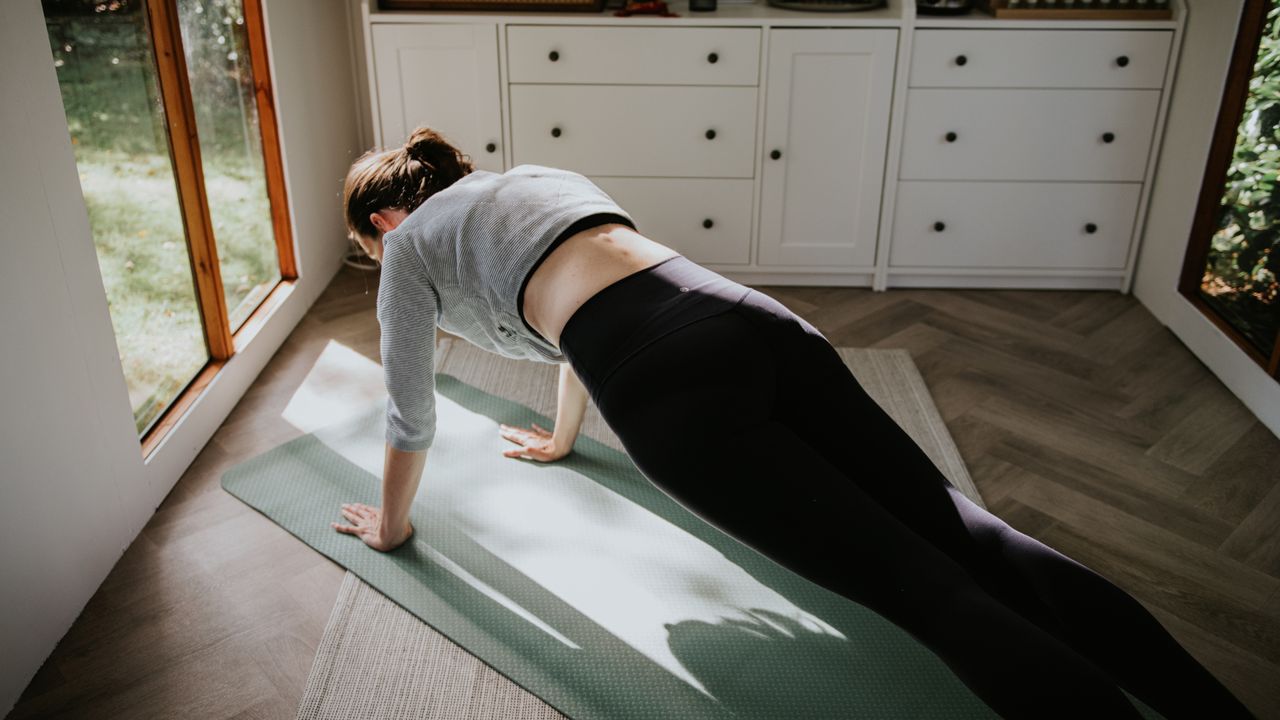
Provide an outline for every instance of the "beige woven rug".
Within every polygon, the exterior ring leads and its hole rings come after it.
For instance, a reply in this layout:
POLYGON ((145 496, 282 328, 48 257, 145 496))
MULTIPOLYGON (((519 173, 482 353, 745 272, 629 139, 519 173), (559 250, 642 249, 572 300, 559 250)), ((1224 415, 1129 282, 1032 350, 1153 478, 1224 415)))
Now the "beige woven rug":
MULTIPOLYGON (((338 719, 512 720, 559 720, 566 717, 485 664, 348 572, 318 649, 297 716, 301 720, 338 719)), ((955 486, 980 505, 982 501, 918 371, 907 350, 839 348, 841 356, 868 393, 914 439, 955 486)), ((463 340, 441 339, 437 355, 437 371, 553 417, 556 404, 556 365, 514 361, 481 350, 463 340)), ((595 409, 589 405, 581 432, 621 451, 622 446, 595 409)))

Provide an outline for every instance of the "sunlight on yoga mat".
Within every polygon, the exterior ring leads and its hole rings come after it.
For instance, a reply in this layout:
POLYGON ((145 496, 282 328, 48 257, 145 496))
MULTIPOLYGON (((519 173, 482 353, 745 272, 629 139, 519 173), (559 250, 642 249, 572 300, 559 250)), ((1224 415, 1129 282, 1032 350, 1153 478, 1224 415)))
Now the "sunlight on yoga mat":
MULTIPOLYGON (((762 622, 741 608, 767 610, 789 619, 810 632, 846 641, 839 631, 791 603, 693 535, 562 464, 517 460, 501 455, 513 445, 499 436, 498 422, 437 395, 437 441, 430 450, 415 502, 429 510, 433 517, 452 524, 484 548, 688 684, 711 696, 711 692, 681 664, 671 650, 669 627, 684 622, 718 623, 728 618, 762 622)), ((384 453, 384 395, 371 401, 366 391, 330 392, 334 377, 346 378, 351 387, 382 382, 379 365, 339 344, 330 343, 284 412, 286 419, 371 475, 371 483, 381 476, 384 453), (365 409, 363 416, 352 417, 351 406, 356 399, 365 409)), ((475 577, 456 561, 429 547, 427 555, 480 591, 566 645, 578 648, 571 640, 511 598, 475 577)))

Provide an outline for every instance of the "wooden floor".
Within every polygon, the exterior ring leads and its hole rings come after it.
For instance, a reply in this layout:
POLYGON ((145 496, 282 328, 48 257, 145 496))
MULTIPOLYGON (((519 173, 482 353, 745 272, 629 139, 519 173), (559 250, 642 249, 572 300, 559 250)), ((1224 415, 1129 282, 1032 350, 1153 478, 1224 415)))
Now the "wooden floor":
MULTIPOLYGON (((1280 715, 1280 443, 1181 343, 1132 297, 1107 292, 896 290, 761 287, 816 325, 836 345, 909 348, 985 499, 998 516, 1107 576, 1141 600, 1190 650, 1264 719, 1280 715)), ((376 279, 345 268, 287 341, 125 554, 28 688, 10 718, 292 718, 344 571, 220 489, 221 472, 298 434, 280 414, 328 342, 334 340, 377 359, 376 279)))

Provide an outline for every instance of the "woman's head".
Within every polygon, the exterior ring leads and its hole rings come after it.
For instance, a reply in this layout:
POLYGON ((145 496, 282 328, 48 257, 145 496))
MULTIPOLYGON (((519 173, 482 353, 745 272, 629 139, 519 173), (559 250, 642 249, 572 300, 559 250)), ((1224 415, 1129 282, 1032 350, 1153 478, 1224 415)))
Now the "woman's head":
POLYGON ((433 195, 474 170, 471 160, 436 131, 424 126, 414 130, 403 147, 381 151, 371 150, 356 160, 349 170, 344 183, 343 200, 345 222, 351 235, 372 258, 381 260, 381 242, 383 233, 394 228, 405 215, 411 212, 433 195))

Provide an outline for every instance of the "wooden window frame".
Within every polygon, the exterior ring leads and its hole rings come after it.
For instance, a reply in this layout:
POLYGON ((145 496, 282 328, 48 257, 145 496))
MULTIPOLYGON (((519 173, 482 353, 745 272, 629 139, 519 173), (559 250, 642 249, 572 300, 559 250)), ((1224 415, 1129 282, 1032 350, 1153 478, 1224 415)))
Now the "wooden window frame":
POLYGON ((231 332, 210 211, 206 194, 196 121, 177 10, 177 0, 147 0, 146 7, 170 149, 189 251, 197 303, 210 359, 140 438, 143 457, 147 459, 237 351, 242 350, 264 325, 267 318, 293 292, 298 276, 292 236, 269 65, 267 42, 260 0, 242 0, 262 145, 266 183, 281 278, 235 333, 231 332))
POLYGON ((1217 215, 1226 185, 1227 172, 1233 157, 1239 125, 1241 121, 1270 4, 1270 0, 1246 0, 1242 13, 1208 160, 1206 166, 1192 230, 1177 291, 1220 329, 1271 376, 1280 379, 1280 334, 1269 355, 1262 352, 1200 295, 1200 286, 1207 262, 1212 238, 1216 232, 1217 215))

